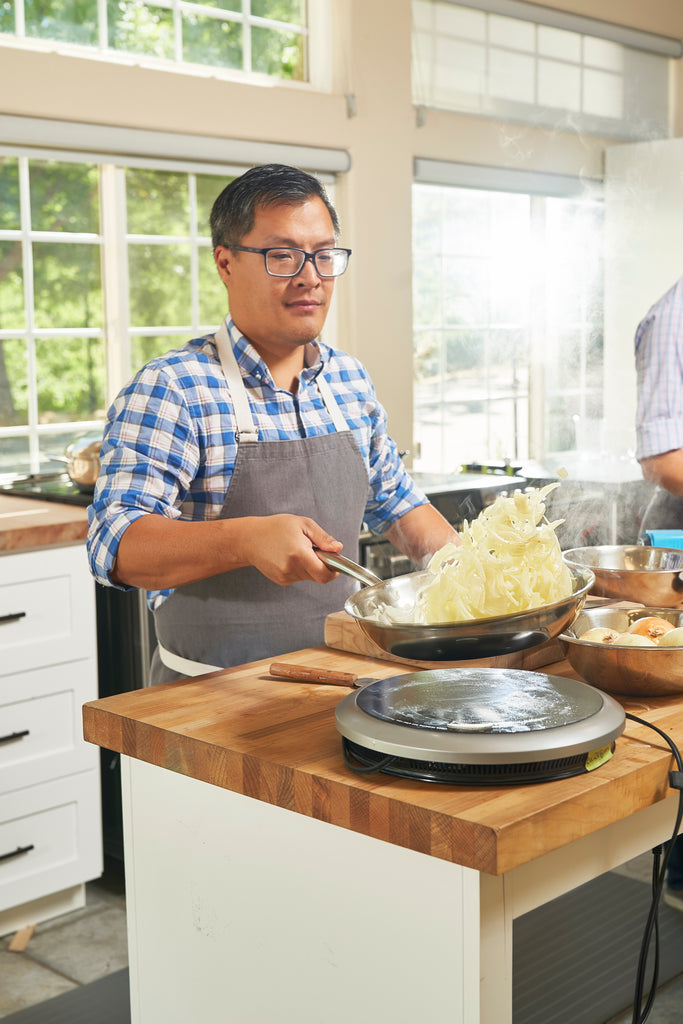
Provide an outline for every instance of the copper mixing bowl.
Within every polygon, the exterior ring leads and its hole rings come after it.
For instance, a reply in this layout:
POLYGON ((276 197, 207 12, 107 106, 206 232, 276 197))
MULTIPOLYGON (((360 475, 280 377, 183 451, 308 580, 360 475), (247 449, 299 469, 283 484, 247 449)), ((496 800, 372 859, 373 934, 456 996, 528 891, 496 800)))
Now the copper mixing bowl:
POLYGON ((584 641, 578 638, 592 627, 603 627, 623 633, 639 618, 654 616, 665 619, 675 627, 683 626, 683 611, 660 607, 644 607, 625 609, 603 606, 590 609, 584 608, 560 638, 566 645, 566 656, 573 668, 589 683, 601 690, 616 694, 636 697, 683 695, 683 647, 661 647, 621 646, 584 641))
POLYGON ((574 548, 563 552, 563 559, 571 568, 590 568, 594 574, 595 581, 591 590, 591 596, 609 597, 650 606, 675 608, 683 605, 683 550, 635 545, 629 546, 616 545, 574 548))

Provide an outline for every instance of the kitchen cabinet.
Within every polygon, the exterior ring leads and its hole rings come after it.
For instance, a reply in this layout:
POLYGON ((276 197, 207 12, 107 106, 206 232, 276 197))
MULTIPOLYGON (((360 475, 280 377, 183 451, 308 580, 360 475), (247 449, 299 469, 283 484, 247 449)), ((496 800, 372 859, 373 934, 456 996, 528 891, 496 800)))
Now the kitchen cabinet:
MULTIPOLYGON (((183 1024, 190 1019, 341 1024, 349 1020, 447 1021, 451 1024, 512 1024, 513 920, 669 839, 679 796, 667 786, 672 757, 664 744, 653 744, 648 728, 629 722, 610 760, 587 774, 525 786, 446 786, 382 775, 355 775, 346 767, 334 721, 335 705, 347 695, 342 688, 271 679, 267 660, 107 698, 84 707, 84 734, 90 741, 122 753, 132 1024, 183 1024)), ((377 677, 396 675, 413 667, 317 647, 289 655, 285 660, 377 677)), ((680 745, 683 741, 683 700, 668 698, 623 700, 626 709, 664 729, 680 745)), ((562 660, 544 667, 550 674, 575 676, 562 660)))
POLYGON ((0 935, 79 907, 85 904, 85 882, 102 873, 99 753, 82 739, 81 706, 98 695, 94 582, 89 572, 83 543, 25 550, 10 546, 0 557, 0 935))

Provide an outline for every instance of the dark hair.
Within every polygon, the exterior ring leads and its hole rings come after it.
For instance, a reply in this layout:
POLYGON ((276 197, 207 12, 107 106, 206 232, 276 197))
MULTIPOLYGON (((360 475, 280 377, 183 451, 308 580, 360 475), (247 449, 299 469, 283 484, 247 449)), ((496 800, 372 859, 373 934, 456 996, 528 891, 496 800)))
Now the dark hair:
POLYGON ((257 207, 274 204, 298 205, 313 197, 320 198, 329 212, 336 236, 340 231, 338 216, 321 182, 311 174, 290 166, 278 164, 268 164, 253 167, 235 179, 225 188, 214 202, 210 217, 213 248, 230 242, 237 244, 253 228, 257 207))

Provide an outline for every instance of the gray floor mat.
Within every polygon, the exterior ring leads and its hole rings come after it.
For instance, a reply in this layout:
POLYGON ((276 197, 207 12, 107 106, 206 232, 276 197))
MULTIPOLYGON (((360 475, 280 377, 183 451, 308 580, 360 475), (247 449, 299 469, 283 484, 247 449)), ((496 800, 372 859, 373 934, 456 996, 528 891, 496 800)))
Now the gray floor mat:
MULTIPOLYGON (((632 1006, 639 953, 650 903, 650 885, 612 873, 608 873, 517 919, 513 926, 513 1022, 520 1024, 602 1024, 632 1006)), ((659 986, 683 973, 683 914, 668 907, 661 901, 659 912, 660 948, 659 986)), ((654 938, 647 966, 652 967, 654 952, 654 938)), ((652 975, 648 972, 646 992, 652 975)))
POLYGON ((115 972, 96 981, 19 1011, 3 1019, 2 1024, 130 1024, 131 1020, 129 998, 129 973, 127 968, 115 972))

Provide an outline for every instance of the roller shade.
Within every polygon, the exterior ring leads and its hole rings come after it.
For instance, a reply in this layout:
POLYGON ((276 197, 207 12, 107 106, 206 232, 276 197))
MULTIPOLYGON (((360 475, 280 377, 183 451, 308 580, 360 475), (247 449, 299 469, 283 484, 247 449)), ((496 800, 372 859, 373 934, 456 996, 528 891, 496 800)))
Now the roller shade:
POLYGON ((149 166, 167 167, 181 162, 184 169, 199 172, 238 170, 250 165, 272 162, 294 165, 323 176, 349 171, 351 164, 350 154, 345 150, 303 146, 261 141, 231 139, 104 126, 93 124, 4 115, 0 115, 0 137, 5 151, 13 145, 40 150, 62 150, 80 159, 111 160, 125 158, 128 166, 134 166, 138 160, 149 166))

